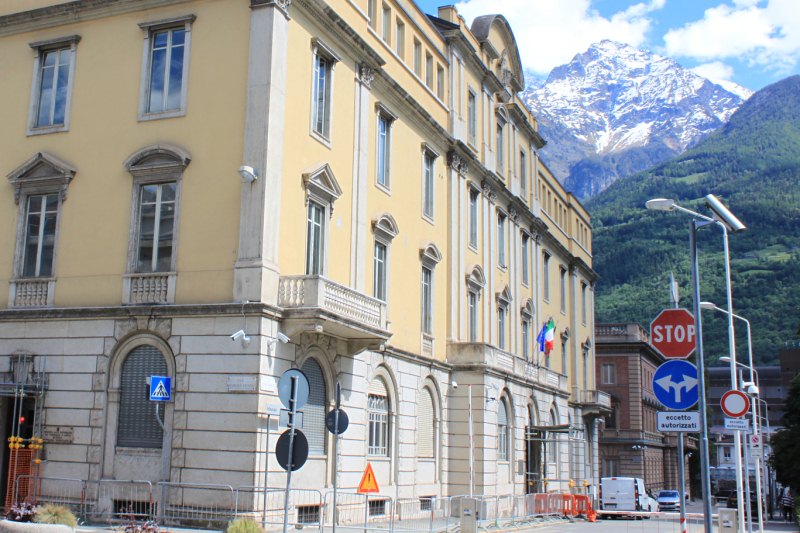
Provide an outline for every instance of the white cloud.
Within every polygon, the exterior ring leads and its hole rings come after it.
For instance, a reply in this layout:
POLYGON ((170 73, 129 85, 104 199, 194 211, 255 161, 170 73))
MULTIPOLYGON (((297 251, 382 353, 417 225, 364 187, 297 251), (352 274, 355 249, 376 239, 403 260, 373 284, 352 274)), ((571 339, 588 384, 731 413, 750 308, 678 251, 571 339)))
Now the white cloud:
POLYGON ((757 65, 780 72, 788 72, 800 62, 800 3, 795 0, 771 0, 759 2, 755 0, 736 0, 733 5, 720 5, 706 10, 702 19, 687 24, 680 28, 669 30, 664 37, 667 55, 680 56, 708 62, 735 58, 752 66, 757 65))
POLYGON ((500 13, 509 21, 520 49, 521 61, 525 67, 540 75, 547 75, 553 67, 567 63, 578 53, 585 51, 590 45, 604 39, 609 39, 640 47, 645 43, 652 22, 648 15, 664 6, 666 0, 645 0, 614 14, 609 18, 601 16, 592 6, 592 0, 469 0, 455 5, 470 25, 473 17, 489 13, 500 13))
POLYGON ((731 66, 719 61, 706 63, 696 66, 690 70, 694 73, 709 80, 730 92, 737 95, 743 99, 749 98, 753 91, 737 84, 730 79, 734 76, 734 70, 731 66))
POLYGON ((734 70, 731 66, 719 61, 715 61, 717 62, 705 63, 690 69, 695 73, 716 83, 720 81, 730 81, 734 74, 734 70))

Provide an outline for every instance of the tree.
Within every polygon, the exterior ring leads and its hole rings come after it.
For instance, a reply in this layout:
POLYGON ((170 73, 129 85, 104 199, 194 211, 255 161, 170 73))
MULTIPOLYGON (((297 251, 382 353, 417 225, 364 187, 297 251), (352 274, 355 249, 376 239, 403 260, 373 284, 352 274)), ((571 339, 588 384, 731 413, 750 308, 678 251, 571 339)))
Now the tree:
POLYGON ((772 454, 770 459, 772 467, 776 473, 776 478, 781 484, 790 486, 795 495, 800 493, 800 374, 791 381, 787 396, 783 418, 784 428, 774 434, 771 440, 772 454))

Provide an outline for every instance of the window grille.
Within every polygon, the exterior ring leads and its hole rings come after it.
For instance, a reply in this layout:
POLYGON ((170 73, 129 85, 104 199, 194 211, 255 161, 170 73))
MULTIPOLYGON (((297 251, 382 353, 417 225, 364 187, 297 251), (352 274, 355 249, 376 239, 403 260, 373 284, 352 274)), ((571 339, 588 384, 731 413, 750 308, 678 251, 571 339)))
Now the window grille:
POLYGON ((384 390, 384 395, 369 394, 368 399, 369 429, 368 455, 377 456, 388 456, 388 436, 389 416, 388 401, 384 390))
POLYGON ((420 399, 418 407, 418 415, 417 420, 418 426, 417 445, 418 457, 427 458, 433 458, 435 446, 434 421, 434 413, 433 400, 431 394, 430 389, 426 387, 420 393, 420 399))
POLYGON ((308 441, 310 454, 324 454, 326 447, 326 430, 325 421, 327 402, 326 386, 320 366, 314 359, 309 358, 303 365, 301 369, 308 379, 309 387, 309 395, 307 403, 303 408, 303 429, 308 441))
POLYGON ((139 346, 130 352, 123 363, 120 384, 120 403, 118 425, 117 445, 124 447, 153 448, 161 448, 163 443, 163 432, 155 418, 153 403, 149 399, 149 387, 147 379, 151 376, 158 375, 162 376, 167 374, 167 367, 163 355, 157 348, 150 346, 139 346))

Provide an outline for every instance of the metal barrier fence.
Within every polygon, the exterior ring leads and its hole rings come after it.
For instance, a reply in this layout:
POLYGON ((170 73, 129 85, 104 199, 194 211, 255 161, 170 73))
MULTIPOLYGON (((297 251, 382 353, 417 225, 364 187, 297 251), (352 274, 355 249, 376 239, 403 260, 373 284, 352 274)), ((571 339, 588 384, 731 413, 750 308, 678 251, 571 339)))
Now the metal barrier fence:
MULTIPOLYGON (((622 511, 602 511, 599 515, 603 521, 615 521, 614 528, 617 533, 636 533, 641 532, 654 533, 682 533, 683 529, 680 523, 680 514, 676 512, 638 512, 634 513, 622 511)), ((697 513, 686 513, 685 533, 704 533, 704 525, 703 514, 697 513)), ((712 523, 717 524, 718 515, 712 515, 712 523)))
POLYGON ((287 497, 285 490, 251 486, 233 487, 229 485, 160 482, 156 484, 140 480, 100 480, 90 481, 68 478, 47 478, 31 476, 18 476, 14 485, 14 502, 53 503, 69 506, 82 523, 111 524, 157 520, 161 525, 202 529, 225 530, 229 521, 239 518, 248 518, 260 523, 267 531, 280 530, 285 522, 294 529, 311 529, 321 533, 335 524, 337 529, 395 533, 445 533, 459 530, 466 499, 475 510, 476 525, 484 529, 517 527, 547 520, 561 519, 565 516, 585 516, 591 506, 587 496, 560 494, 529 494, 525 495, 428 497, 396 499, 386 495, 337 492, 335 509, 332 492, 323 493, 317 490, 291 489, 287 497))

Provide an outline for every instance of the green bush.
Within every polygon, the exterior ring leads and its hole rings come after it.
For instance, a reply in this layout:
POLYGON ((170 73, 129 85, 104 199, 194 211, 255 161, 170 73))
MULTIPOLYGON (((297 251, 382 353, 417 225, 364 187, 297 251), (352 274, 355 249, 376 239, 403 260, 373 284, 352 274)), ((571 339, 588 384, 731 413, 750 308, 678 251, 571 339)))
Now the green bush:
POLYGON ((227 533, 264 533, 263 528, 256 522, 252 519, 248 518, 237 518, 229 523, 227 529, 227 533))
POLYGON ((77 520, 69 508, 62 505, 46 504, 39 507, 34 516, 33 522, 47 524, 56 524, 65 525, 74 528, 77 524, 77 520))

